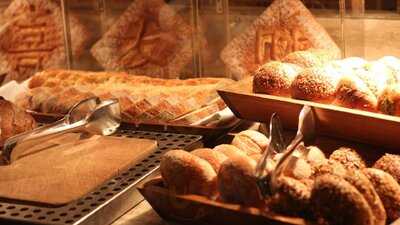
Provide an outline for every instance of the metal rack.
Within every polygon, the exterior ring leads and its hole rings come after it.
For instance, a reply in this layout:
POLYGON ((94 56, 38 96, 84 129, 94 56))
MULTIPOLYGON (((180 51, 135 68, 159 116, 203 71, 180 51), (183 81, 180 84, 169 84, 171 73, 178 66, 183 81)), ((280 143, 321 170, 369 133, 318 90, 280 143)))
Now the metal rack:
POLYGON ((158 144, 158 148, 151 155, 129 168, 91 192, 76 201, 70 203, 61 207, 54 207, 31 205, 27 203, 16 203, 0 199, 0 224, 52 224, 56 225, 63 224, 83 225, 96 224, 109 224, 137 204, 143 199, 137 190, 135 186, 151 174, 158 168, 162 154, 172 149, 178 148, 188 150, 198 146, 201 136, 169 133, 163 133, 142 131, 126 130, 120 130, 115 136, 130 138, 149 139, 157 140, 158 144))

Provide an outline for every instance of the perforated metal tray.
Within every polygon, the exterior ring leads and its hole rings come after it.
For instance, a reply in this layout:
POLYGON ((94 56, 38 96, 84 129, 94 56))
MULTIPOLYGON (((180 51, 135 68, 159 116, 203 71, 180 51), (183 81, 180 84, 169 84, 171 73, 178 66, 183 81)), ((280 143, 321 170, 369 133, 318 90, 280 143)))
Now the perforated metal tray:
POLYGON ((162 154, 172 149, 179 148, 189 150, 193 148, 198 147, 201 136, 180 134, 151 132, 144 131, 120 130, 115 136, 130 138, 144 138, 157 140, 158 144, 158 149, 142 161, 124 171, 118 176, 101 185, 95 190, 78 200, 57 208, 50 207, 29 205, 21 203, 14 203, 0 200, 0 224, 52 224, 57 225, 61 224, 86 225, 105 225, 110 223, 143 200, 143 199, 135 187, 138 183, 142 181, 158 168, 162 154))

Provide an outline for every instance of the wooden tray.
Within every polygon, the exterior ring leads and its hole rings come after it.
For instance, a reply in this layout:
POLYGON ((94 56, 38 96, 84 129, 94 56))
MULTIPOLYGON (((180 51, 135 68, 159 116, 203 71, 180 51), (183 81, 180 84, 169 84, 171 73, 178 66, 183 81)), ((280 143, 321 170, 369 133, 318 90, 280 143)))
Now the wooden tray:
MULTIPOLYGON (((202 126, 194 125, 196 126, 188 125, 179 125, 167 123, 162 124, 154 123, 143 123, 137 124, 123 121, 121 124, 121 129, 132 130, 142 130, 158 132, 167 132, 185 134, 201 135, 207 141, 214 140, 227 133, 235 128, 240 125, 241 121, 240 119, 234 117, 233 119, 226 122, 218 126, 213 127, 211 126, 202 126)), ((31 114, 38 122, 47 123, 53 122, 63 117, 63 115, 56 114, 40 113, 28 110, 27 112, 31 114)))
MULTIPOLYGON (((252 207, 246 207, 236 204, 230 204, 214 201, 198 195, 178 195, 171 193, 164 185, 160 177, 147 182, 138 188, 140 192, 160 216, 167 220, 172 220, 187 224, 214 224, 218 225, 222 224, 231 225, 233 224, 244 225, 250 224, 255 225, 275 224, 284 225, 298 225, 313 224, 313 221, 307 221, 301 218, 293 217, 282 215, 252 207)), ((385 154, 385 151, 376 151, 376 148, 372 146, 324 136, 318 136, 313 144, 321 149, 327 157, 335 150, 344 146, 355 149, 365 161, 369 168, 381 157, 385 154)), ((284 131, 284 141, 292 140, 296 132, 290 131, 284 131)), ((400 225, 400 219, 399 219, 390 225, 400 225)))
POLYGON ((210 200, 202 196, 194 195, 176 195, 171 193, 163 185, 162 178, 156 178, 146 183, 141 187, 138 188, 139 191, 159 215, 165 219, 187 224, 207 224, 246 225, 251 224, 256 225, 260 224, 287 225, 298 225, 313 224, 301 218, 289 217, 276 214, 269 212, 264 212, 257 208, 251 207, 245 207, 235 204, 228 204, 210 200))
POLYGON ((282 97, 252 93, 251 80, 249 79, 240 84, 230 88, 217 91, 228 106, 237 117, 252 121, 266 122, 274 112, 278 113, 285 129, 297 129, 298 117, 300 111, 303 105, 313 106, 316 117, 318 134, 324 135, 367 144, 377 146, 395 151, 400 153, 400 117, 397 117, 340 107, 332 105, 322 104, 282 97))

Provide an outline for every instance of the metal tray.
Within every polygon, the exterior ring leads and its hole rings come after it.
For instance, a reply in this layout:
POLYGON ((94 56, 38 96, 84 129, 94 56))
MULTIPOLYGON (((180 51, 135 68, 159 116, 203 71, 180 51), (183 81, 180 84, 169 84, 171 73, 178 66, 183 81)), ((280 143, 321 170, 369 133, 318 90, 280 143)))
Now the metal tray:
POLYGON ((190 150, 199 146, 202 137, 198 135, 191 135, 167 133, 127 130, 120 129, 114 136, 130 138, 144 138, 157 140, 158 144, 158 148, 150 155, 139 163, 132 166, 118 176, 111 179, 97 188, 97 189, 79 199, 61 207, 55 207, 31 205, 19 202, 12 202, 0 199, 0 224, 55 224, 53 225, 66 224, 80 225, 99 224, 104 225, 109 224, 143 200, 143 198, 136 189, 136 185, 158 169, 161 155, 171 149, 180 148, 190 150))
MULTIPOLYGON (((155 123, 141 123, 135 124, 123 121, 121 124, 122 129, 135 130, 141 130, 159 132, 167 132, 183 134, 201 135, 205 141, 211 141, 216 139, 232 130, 241 124, 241 120, 237 118, 233 118, 232 120, 227 121, 227 122, 215 127, 209 126, 201 126, 183 125, 179 125, 168 123, 161 124, 155 123)), ((39 122, 48 123, 53 122, 63 117, 63 115, 55 114, 41 113, 33 111, 27 110, 35 119, 35 120, 39 122)))

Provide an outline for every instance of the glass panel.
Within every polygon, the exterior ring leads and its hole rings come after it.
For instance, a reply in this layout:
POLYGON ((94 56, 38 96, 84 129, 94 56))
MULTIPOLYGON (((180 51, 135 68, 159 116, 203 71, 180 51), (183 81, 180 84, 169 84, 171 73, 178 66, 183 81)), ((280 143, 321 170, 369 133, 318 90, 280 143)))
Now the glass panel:
POLYGON ((341 22, 339 12, 339 1, 314 1, 308 0, 304 1, 296 0, 291 1, 281 0, 272 1, 270 0, 248 1, 240 0, 231 0, 229 3, 229 36, 230 40, 221 53, 221 57, 235 78, 241 78, 248 75, 260 65, 272 60, 280 60, 290 52, 312 48, 327 48, 332 49, 337 54, 342 47, 342 41, 341 22))
POLYGON ((1 1, 0 5, 2 14, 0 40, 0 74, 2 74, 0 82, 5 83, 11 80, 23 81, 31 76, 36 72, 49 68, 63 68, 66 64, 65 58, 63 19, 60 4, 56 2, 44 0, 26 1, 17 0, 13 1, 1 1))

